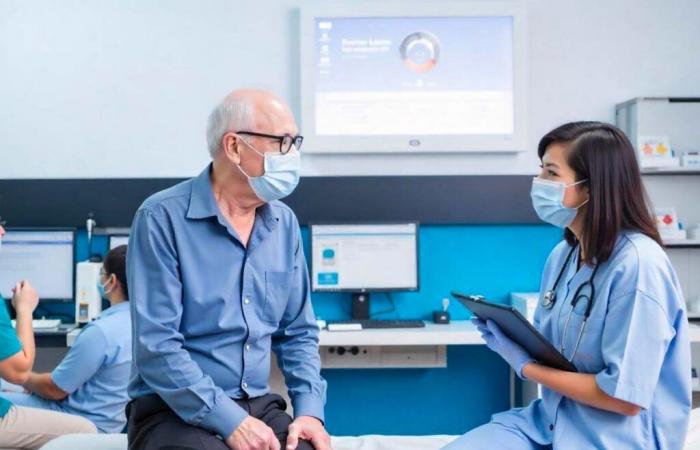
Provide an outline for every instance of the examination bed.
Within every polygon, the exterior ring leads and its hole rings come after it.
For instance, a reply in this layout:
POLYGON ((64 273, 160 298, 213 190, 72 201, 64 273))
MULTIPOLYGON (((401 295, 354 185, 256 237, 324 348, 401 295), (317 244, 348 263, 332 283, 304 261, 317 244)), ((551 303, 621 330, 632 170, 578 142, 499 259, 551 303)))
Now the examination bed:
MULTIPOLYGON (((437 450, 455 438, 455 436, 386 436, 369 435, 356 437, 333 437, 333 450, 437 450)), ((111 434, 107 435, 70 435, 59 438, 45 445, 41 450, 79 450, 83 449, 100 450, 126 450, 127 446, 126 435, 122 434, 111 434)), ((693 450, 700 449, 700 409, 695 409, 691 415, 689 429, 684 450, 693 450)))

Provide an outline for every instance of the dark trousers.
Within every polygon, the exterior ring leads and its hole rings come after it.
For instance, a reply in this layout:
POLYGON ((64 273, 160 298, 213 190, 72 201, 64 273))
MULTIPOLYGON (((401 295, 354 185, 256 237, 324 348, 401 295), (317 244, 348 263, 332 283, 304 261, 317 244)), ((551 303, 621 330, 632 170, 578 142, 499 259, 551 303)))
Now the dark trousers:
MULTIPOLYGON (((128 418, 128 436, 129 450, 228 450, 227 445, 215 434, 207 430, 185 423, 158 395, 147 395, 131 401, 127 406, 126 411, 128 418)), ((275 394, 269 394, 261 397, 234 401, 252 416, 267 424, 273 431, 281 443, 281 448, 285 449, 289 426, 293 419, 285 412, 287 405, 283 398, 275 394)), ((297 450, 315 450, 310 442, 300 440, 297 450)))

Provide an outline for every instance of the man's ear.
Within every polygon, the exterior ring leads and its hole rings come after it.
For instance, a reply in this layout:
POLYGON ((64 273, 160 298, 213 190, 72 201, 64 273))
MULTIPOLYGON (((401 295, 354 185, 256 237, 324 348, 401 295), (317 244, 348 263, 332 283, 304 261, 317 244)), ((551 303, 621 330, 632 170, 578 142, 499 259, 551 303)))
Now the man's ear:
POLYGON ((225 133, 222 139, 222 151, 227 160, 231 161, 234 165, 239 165, 241 160, 240 155, 240 147, 239 138, 233 133, 225 133))

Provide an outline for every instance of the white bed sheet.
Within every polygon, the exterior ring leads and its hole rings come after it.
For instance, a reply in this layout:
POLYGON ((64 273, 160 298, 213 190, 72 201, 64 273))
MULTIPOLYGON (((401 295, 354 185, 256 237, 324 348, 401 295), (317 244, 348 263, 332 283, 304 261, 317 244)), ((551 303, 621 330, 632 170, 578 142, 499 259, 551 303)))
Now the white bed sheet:
MULTIPOLYGON (((438 450, 457 436, 389 436, 367 435, 356 437, 333 437, 333 450, 438 450)), ((45 445, 41 450, 126 450, 127 446, 126 435, 122 434, 103 435, 67 435, 54 440, 45 445)), ((684 448, 686 450, 700 450, 700 409, 695 409, 691 414, 689 429, 684 448)))

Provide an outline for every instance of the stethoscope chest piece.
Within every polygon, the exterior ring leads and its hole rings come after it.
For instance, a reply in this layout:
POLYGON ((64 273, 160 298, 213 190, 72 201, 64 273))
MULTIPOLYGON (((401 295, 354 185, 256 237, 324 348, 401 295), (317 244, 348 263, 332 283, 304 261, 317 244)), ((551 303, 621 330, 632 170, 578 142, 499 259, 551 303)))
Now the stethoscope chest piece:
POLYGON ((554 290, 547 290, 544 294, 542 301, 542 307, 548 310, 551 309, 554 305, 556 297, 556 294, 554 290))

